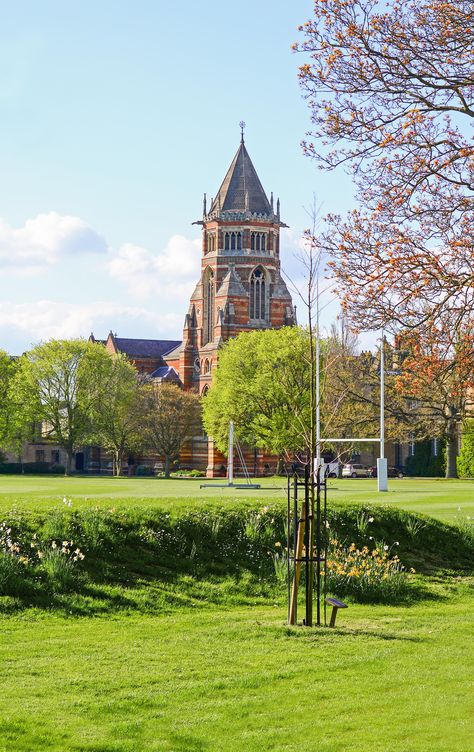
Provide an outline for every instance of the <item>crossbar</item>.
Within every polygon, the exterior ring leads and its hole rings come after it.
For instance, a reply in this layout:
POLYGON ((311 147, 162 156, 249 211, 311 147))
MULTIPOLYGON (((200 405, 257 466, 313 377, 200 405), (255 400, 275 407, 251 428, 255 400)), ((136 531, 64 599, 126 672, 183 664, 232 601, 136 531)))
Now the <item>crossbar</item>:
POLYGON ((371 442, 380 443, 381 439, 379 438, 350 438, 346 439, 346 438, 342 439, 334 438, 320 438, 320 443, 328 442, 337 443, 344 443, 371 442))

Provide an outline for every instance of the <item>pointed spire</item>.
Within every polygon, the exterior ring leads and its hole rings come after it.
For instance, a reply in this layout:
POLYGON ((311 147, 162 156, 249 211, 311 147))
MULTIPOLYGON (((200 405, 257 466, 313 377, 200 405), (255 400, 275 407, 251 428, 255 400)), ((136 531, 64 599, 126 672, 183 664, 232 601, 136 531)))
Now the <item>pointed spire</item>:
POLYGON ((280 200, 278 197, 277 202, 277 216, 279 219, 280 215, 280 200))
POLYGON ((273 192, 271 192, 270 203, 272 213, 273 215, 274 209, 274 205, 273 192))
POLYGON ((204 193, 203 204, 203 216, 205 217, 207 213, 207 200, 206 193, 204 193))
POLYGON ((211 212, 218 211, 244 212, 249 211, 253 214, 272 216, 272 211, 271 207, 246 148, 242 140, 216 197, 211 206, 211 212), (248 193, 248 201, 246 195, 248 193))

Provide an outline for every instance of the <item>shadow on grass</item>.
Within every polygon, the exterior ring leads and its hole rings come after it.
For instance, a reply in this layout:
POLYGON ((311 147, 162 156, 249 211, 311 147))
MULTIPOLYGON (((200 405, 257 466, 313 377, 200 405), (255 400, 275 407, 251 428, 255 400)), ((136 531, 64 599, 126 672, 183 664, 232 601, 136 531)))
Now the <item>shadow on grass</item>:
POLYGON ((422 643, 426 641, 424 637, 406 635, 374 629, 348 627, 340 626, 333 628, 326 626, 307 628, 303 626, 291 626, 285 625, 281 627, 273 627, 269 628, 273 635, 281 639, 291 639, 304 640, 310 642, 316 642, 320 640, 333 640, 346 638, 363 637, 368 637, 384 641, 398 641, 416 643, 422 643))

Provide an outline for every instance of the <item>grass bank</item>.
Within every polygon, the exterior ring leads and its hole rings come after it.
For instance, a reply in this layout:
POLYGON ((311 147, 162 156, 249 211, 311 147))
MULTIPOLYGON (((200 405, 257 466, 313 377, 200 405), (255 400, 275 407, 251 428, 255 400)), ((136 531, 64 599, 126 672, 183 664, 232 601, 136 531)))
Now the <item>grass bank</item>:
MULTIPOLYGON (((101 509, 60 505, 45 511, 18 508, 5 515, 0 539, 9 545, 15 556, 3 553, 0 557, 0 609, 11 612, 33 606, 82 614, 140 610, 144 613, 158 613, 178 607, 271 603, 284 589, 285 566, 280 557, 284 549, 286 512, 281 505, 268 505, 249 511, 245 501, 206 509, 186 509, 174 506, 169 512, 156 508, 101 509)), ((329 512, 329 536, 336 539, 344 546, 383 550, 384 546, 399 557, 406 570, 414 568, 418 574, 468 574, 472 568, 474 545, 472 527, 458 527, 387 506, 346 505, 332 506, 329 512)), ((404 592, 406 598, 424 597, 424 588, 419 580, 404 592)), ((352 591, 341 584, 340 597, 352 591)))

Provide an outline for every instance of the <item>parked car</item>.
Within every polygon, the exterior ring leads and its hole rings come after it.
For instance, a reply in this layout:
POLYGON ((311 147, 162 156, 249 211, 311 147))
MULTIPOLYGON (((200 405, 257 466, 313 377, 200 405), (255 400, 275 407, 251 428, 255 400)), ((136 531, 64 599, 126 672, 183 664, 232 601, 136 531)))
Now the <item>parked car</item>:
POLYGON ((342 473, 342 477, 349 477, 353 478, 364 477, 371 477, 371 469, 367 466, 361 464, 353 463, 343 464, 342 473))
MULTIPOLYGON (((387 476, 394 478, 402 478, 406 475, 400 468, 389 466, 387 469, 387 476)), ((370 468, 371 477, 377 478, 377 467, 375 466, 370 468)))

